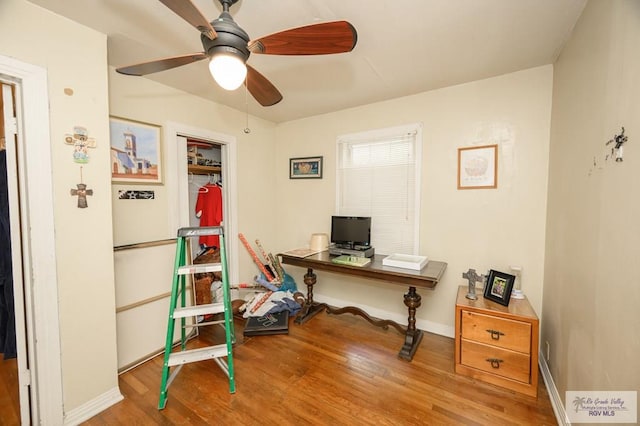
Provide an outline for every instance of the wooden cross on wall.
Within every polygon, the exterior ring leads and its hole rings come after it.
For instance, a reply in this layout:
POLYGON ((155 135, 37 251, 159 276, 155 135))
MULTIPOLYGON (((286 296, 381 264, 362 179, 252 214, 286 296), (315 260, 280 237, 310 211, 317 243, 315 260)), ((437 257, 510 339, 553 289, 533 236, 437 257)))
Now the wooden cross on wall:
POLYGON ((466 297, 471 300, 477 300, 477 296, 475 290, 475 286, 476 282, 480 282, 484 281, 485 277, 484 275, 478 275, 474 269, 469 269, 468 271, 463 273, 462 276, 463 278, 468 280, 468 284, 469 288, 466 297))
POLYGON ((70 195, 78 197, 77 206, 79 208, 88 208, 87 198, 85 197, 93 195, 93 189, 87 189, 87 185, 82 182, 82 166, 80 168, 81 183, 76 184, 77 189, 70 189, 70 195))
POLYGON ((78 200, 77 207, 80 208, 88 208, 87 200, 87 196, 93 195, 93 189, 87 189, 87 185, 82 183, 77 184, 77 189, 71 189, 70 192, 72 196, 78 196, 78 200))

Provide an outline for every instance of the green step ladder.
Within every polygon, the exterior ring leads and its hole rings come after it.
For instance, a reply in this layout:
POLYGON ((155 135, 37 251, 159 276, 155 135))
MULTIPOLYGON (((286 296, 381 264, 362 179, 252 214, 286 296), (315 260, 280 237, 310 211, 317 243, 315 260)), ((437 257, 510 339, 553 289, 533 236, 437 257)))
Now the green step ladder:
POLYGON ((188 227, 178 229, 176 252, 165 349, 158 409, 164 409, 166 405, 169 386, 184 365, 189 363, 212 359, 218 364, 228 377, 230 393, 235 393, 235 384, 232 347, 235 342, 235 334, 230 296, 230 289, 225 248, 223 227, 219 226, 210 227, 188 227), (186 290, 186 276, 194 273, 221 272, 222 278, 223 301, 211 304, 187 306, 186 290), (188 239, 212 235, 218 235, 220 248, 220 263, 196 264, 190 265, 186 264, 187 259, 188 239), (225 343, 197 349, 186 349, 187 337, 187 329, 214 324, 222 324, 225 330, 225 343), (198 323, 196 317, 211 314, 224 313, 224 320, 198 323), (179 350, 173 350, 173 342, 176 320, 180 320, 181 334, 179 350), (187 318, 191 318, 192 322, 187 324, 187 318))

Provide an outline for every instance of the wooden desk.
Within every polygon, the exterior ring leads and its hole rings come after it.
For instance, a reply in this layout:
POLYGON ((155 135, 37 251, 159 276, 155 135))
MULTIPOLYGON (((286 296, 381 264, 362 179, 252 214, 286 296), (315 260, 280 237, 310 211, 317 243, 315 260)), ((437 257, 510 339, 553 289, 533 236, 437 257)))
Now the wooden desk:
POLYGON ((405 342, 399 353, 400 358, 410 361, 413 357, 422 338, 423 332, 415 327, 416 320, 415 315, 417 309, 421 304, 421 296, 417 293, 416 288, 433 289, 442 277, 448 263, 436 261, 429 261, 423 269, 418 271, 387 266, 383 266, 382 261, 386 255, 375 255, 370 263, 363 267, 336 264, 331 262, 332 257, 327 250, 314 255, 302 258, 280 254, 281 263, 307 268, 307 272, 304 276, 304 282, 307 287, 307 299, 295 322, 301 324, 307 321, 318 313, 325 310, 332 314, 350 313, 361 316, 374 325, 385 328, 392 326, 405 336, 405 342), (329 271, 337 274, 358 276, 364 278, 384 281, 395 284, 409 285, 409 291, 404 296, 404 303, 408 309, 408 325, 404 326, 390 320, 381 320, 375 319, 359 308, 350 306, 341 308, 334 308, 322 303, 313 302, 313 287, 318 281, 313 269, 329 271))

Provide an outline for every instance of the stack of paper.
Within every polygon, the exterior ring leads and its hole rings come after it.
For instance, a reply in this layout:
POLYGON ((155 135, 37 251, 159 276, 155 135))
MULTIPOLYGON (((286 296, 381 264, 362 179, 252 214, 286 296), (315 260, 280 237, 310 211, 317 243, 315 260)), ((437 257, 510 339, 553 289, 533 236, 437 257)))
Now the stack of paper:
POLYGON ((295 249, 284 252, 282 254, 290 256, 304 258, 314 254, 316 254, 324 250, 311 249, 307 248, 297 248, 299 249, 295 249))

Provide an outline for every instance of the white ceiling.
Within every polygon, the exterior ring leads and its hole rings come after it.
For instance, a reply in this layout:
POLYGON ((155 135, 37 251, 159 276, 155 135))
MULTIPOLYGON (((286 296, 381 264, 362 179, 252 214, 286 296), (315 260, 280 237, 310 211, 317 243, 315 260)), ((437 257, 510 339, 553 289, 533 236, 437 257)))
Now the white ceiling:
MULTIPOLYGON (((285 98, 276 106, 262 107, 242 89, 229 93, 217 87, 208 73, 206 60, 144 77, 214 101, 274 122, 282 122, 486 78, 555 62, 587 0, 247 0, 241 0, 230 9, 235 20, 253 39, 289 28, 325 21, 346 20, 354 25, 358 33, 358 42, 353 52, 335 55, 295 57, 253 54, 248 62, 272 82, 285 98)), ((202 51, 199 32, 157 0, 29 0, 36 4, 108 35, 108 63, 116 67, 166 57, 202 51)), ((217 0, 192 0, 208 19, 216 19, 222 10, 217 0)))

